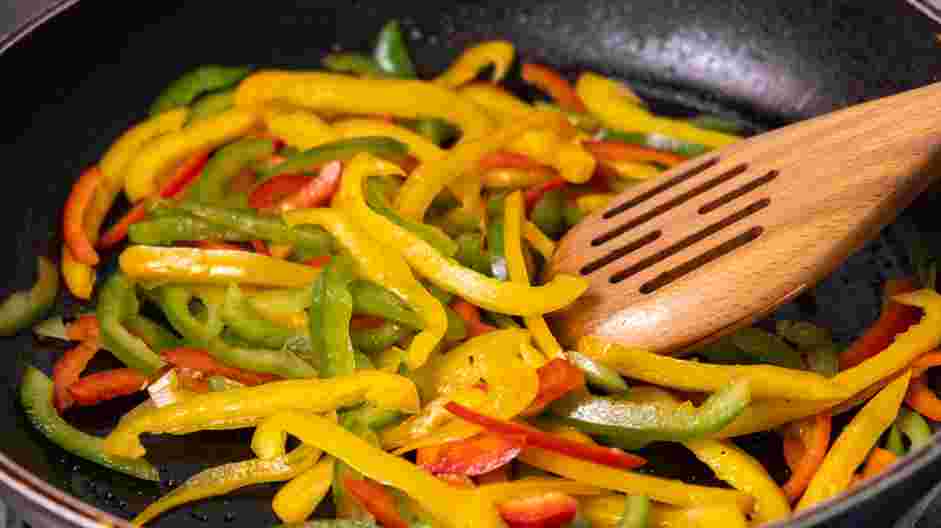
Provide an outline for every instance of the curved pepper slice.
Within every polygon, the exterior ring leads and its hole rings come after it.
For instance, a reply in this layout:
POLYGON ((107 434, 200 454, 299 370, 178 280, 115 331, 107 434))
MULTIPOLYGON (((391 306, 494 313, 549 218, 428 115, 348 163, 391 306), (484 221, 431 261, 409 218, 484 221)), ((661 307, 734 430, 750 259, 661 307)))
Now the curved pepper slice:
POLYGON ((102 178, 101 171, 96 165, 85 170, 75 184, 65 204, 63 215, 63 237, 69 248, 71 256, 80 263, 92 266, 98 264, 99 258, 89 238, 85 224, 85 215, 102 178))
POLYGON ((410 154, 422 162, 439 159, 445 156, 446 152, 437 145, 424 137, 404 127, 379 119, 353 118, 339 121, 333 124, 333 129, 338 136, 345 139, 367 137, 387 137, 392 138, 406 145, 410 154))
POLYGON ((749 379, 754 398, 791 398, 799 400, 844 400, 854 393, 844 384, 810 372, 767 365, 715 365, 674 358, 610 343, 605 343, 595 337, 583 337, 578 344, 578 351, 613 368, 627 377, 658 385, 691 391, 712 392, 719 390, 738 379, 749 379))
POLYGON ((361 79, 331 73, 295 72, 270 70, 256 73, 244 80, 237 89, 235 99, 237 107, 257 106, 272 102, 280 102, 314 110, 350 114, 377 114, 408 118, 438 117, 454 124, 461 128, 463 139, 479 138, 485 135, 491 127, 490 119, 474 105, 448 89, 425 82, 413 80, 383 79, 361 79))
POLYGON ((320 450, 303 444, 287 455, 269 460, 253 459, 221 465, 207 469, 189 478, 182 484, 147 507, 131 521, 134 526, 140 527, 167 511, 178 506, 206 498, 224 495, 232 491, 251 485, 289 480, 307 471, 317 463, 321 455, 320 450))
POLYGON ((305 521, 313 512, 326 495, 330 488, 335 467, 335 460, 331 457, 325 457, 313 467, 299 474, 284 485, 277 493, 272 501, 272 509, 281 521, 287 523, 300 523, 305 521))
POLYGON ((288 145, 302 150, 306 150, 338 139, 337 135, 331 126, 314 113, 308 110, 296 108, 275 108, 266 109, 263 113, 263 120, 270 133, 284 141, 288 145))
POLYGON ((373 58, 381 70, 390 76, 408 79, 413 79, 417 76, 415 68, 409 55, 407 45, 398 20, 392 19, 387 22, 380 31, 373 54, 373 58))
MULTIPOLYGON (((422 317, 425 327, 412 341, 408 348, 407 364, 413 369, 422 365, 444 336, 448 326, 447 316, 442 304, 429 293, 415 278, 405 261, 395 253, 375 241, 353 222, 351 218, 335 210, 319 209, 290 211, 283 216, 287 225, 308 224, 320 225, 331 233, 351 254, 357 264, 360 275, 387 288, 405 301, 422 317)), ((350 167, 342 179, 349 179, 350 167)), ((377 234, 383 231, 370 231, 377 234)), ((363 202, 363 207, 369 207, 363 202)))
POLYGON ((586 107, 570 83, 557 72, 543 65, 532 63, 527 63, 522 66, 521 76, 526 83, 533 85, 549 94, 552 98, 562 109, 582 113, 586 113, 586 107))
POLYGON ((220 149, 209 159, 202 172, 188 192, 189 197, 198 201, 213 203, 222 200, 228 193, 229 182, 245 167, 251 163, 271 156, 275 150, 274 140, 251 138, 237 141, 220 149))
POLYGON ((141 339, 133 335, 122 325, 122 321, 138 312, 139 306, 134 284, 122 273, 114 273, 105 282, 99 294, 96 314, 99 321, 102 345, 109 350, 126 365, 147 374, 155 372, 165 365, 158 355, 141 339))
POLYGON ((255 373, 270 374, 289 379, 294 378, 300 379, 317 377, 318 371, 303 359, 287 348, 273 349, 243 348, 229 345, 221 339, 215 339, 208 346, 209 353, 221 362, 227 365, 255 373))
POLYGON ((739 136, 703 129, 689 123, 665 117, 659 117, 637 104, 636 99, 632 100, 626 87, 615 81, 587 71, 579 77, 576 84, 576 91, 590 112, 596 115, 606 126, 619 130, 658 133, 675 139, 717 148, 739 141, 739 136))
POLYGON ((393 169, 389 165, 367 155, 359 155, 352 161, 345 172, 339 197, 343 207, 348 209, 353 217, 369 232, 384 233, 395 245, 414 269, 439 287, 456 294, 485 309, 501 313, 516 315, 541 315, 567 306, 587 289, 587 282, 580 278, 562 274, 556 276, 546 285, 535 287, 499 281, 462 266, 455 261, 442 255, 425 242, 407 230, 398 226, 369 208, 363 197, 363 181, 366 176, 385 173, 393 169))
POLYGON ((60 417, 53 405, 53 385, 50 379, 33 366, 27 366, 20 384, 20 402, 29 420, 36 429, 52 442, 75 455, 113 470, 146 480, 159 481, 158 470, 144 460, 134 460, 112 456, 104 451, 101 439, 87 434, 71 426, 60 417))
POLYGON ((406 145, 390 137, 372 136, 363 136, 346 139, 340 139, 311 148, 289 157, 282 162, 260 172, 259 181, 263 183, 278 175, 303 173, 318 170, 324 165, 332 161, 345 161, 352 158, 362 152, 368 152, 374 155, 396 159, 404 157, 409 150, 406 145))
POLYGON ((481 107, 491 118, 504 123, 527 117, 534 112, 535 108, 499 86, 493 84, 481 82, 475 82, 462 87, 458 90, 460 95, 481 107))
POLYGON ((166 134, 155 139, 128 162, 124 178, 125 191, 130 201, 134 202, 154 194, 157 190, 161 179, 175 166, 194 153, 205 150, 210 150, 246 134, 261 122, 257 113, 241 109, 232 109, 215 116, 199 121, 184 129, 166 134))
POLYGON ((909 370, 881 391, 864 406, 844 429, 834 443, 797 506, 798 511, 808 508, 837 495, 848 488, 855 472, 884 431, 889 428, 898 413, 910 380, 909 370))
POLYGON ((52 306, 58 293, 59 281, 57 270, 50 260, 43 256, 37 256, 37 280, 29 290, 14 292, 0 303, 0 336, 10 336, 27 327, 45 315, 52 306))
POLYGON ((169 84, 150 106, 150 115, 158 114, 176 107, 188 105, 200 95, 207 92, 229 88, 244 78, 252 70, 249 66, 233 67, 217 65, 204 65, 186 73, 169 84))
POLYGON ((206 250, 194 248, 143 246, 128 247, 119 257, 120 269, 130 277, 139 280, 157 280, 190 283, 227 284, 232 282, 262 286, 299 287, 309 285, 319 275, 320 270, 307 266, 246 251, 224 250, 206 250))
POLYGON ((491 81, 496 84, 505 77, 514 59, 515 51, 513 44, 507 41, 497 40, 480 43, 464 50, 458 58, 450 65, 446 71, 431 82, 450 88, 457 88, 473 80, 481 70, 489 66, 493 67, 491 81))
POLYGON ((317 413, 327 412, 363 401, 369 401, 382 408, 413 412, 418 411, 419 401, 413 382, 404 377, 378 371, 361 371, 354 375, 331 378, 277 381, 257 386, 232 389, 227 391, 193 395, 181 402, 159 408, 151 407, 124 417, 104 441, 107 453, 135 458, 143 456, 146 452, 139 439, 139 435, 145 433, 185 434, 206 429, 231 429, 248 427, 259 424, 263 419, 285 410, 296 410, 317 413))

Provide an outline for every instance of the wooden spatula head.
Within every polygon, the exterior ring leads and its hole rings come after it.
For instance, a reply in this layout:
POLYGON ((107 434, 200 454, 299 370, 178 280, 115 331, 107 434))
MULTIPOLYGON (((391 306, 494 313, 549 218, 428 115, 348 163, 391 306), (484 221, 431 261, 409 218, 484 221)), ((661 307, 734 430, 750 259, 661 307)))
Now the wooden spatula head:
POLYGON ((596 335, 631 346, 672 353, 752 323, 822 279, 895 217, 941 173, 933 161, 941 146, 941 84, 934 85, 860 105, 760 135, 682 164, 658 177, 629 188, 600 211, 586 218, 563 238, 550 265, 549 275, 562 272, 577 274, 589 279, 590 288, 576 303, 551 318, 564 343, 571 345, 582 335, 596 335))

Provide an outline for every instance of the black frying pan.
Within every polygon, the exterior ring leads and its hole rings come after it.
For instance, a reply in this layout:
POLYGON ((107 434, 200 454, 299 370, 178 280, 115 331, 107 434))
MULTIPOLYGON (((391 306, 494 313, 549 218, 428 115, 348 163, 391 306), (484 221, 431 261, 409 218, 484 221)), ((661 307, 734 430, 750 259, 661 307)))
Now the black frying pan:
MULTIPOLYGON (((941 73, 941 50, 933 35, 941 30, 904 3, 804 0, 786 2, 733 0, 534 1, 436 3, 363 1, 331 4, 326 2, 81 2, 55 3, 51 19, 27 31, 24 24, 0 43, 4 93, 0 127, 0 161, 7 190, 0 194, 0 246, 8 256, 0 261, 5 290, 21 289, 33 281, 35 251, 57 255, 60 210, 71 183, 82 168, 97 161, 111 141, 130 124, 142 118, 149 102, 166 83, 187 69, 204 63, 253 64, 262 66, 315 67, 326 50, 337 44, 349 49, 367 49, 384 20, 398 17, 410 31, 416 61, 425 76, 441 71, 464 46, 488 38, 508 38, 517 44, 521 57, 574 71, 587 68, 625 78, 663 111, 708 111, 740 119, 760 130, 827 112, 839 107, 930 83, 941 73)), ((47 369, 60 350, 23 336, 3 341, 0 382, 7 392, 0 406, 0 487, 9 501, 35 526, 92 526, 108 512, 124 519, 202 467, 249 457, 247 433, 222 432, 150 440, 151 459, 164 462, 162 485, 140 483, 69 456, 32 431, 16 404, 15 389, 24 361, 47 369)), ((852 257, 809 298, 783 308, 779 316, 810 318, 833 329, 838 339, 849 340, 876 317, 882 280, 906 272, 904 240, 913 230, 936 232, 933 194, 922 198, 877 240, 852 257)), ((917 453, 846 500, 799 516, 790 526, 888 525, 941 477, 941 443, 917 453)), ((155 526, 269 526, 276 520, 270 510, 271 487, 263 486, 175 511, 160 518, 155 526)), ((74 413, 69 418, 92 431, 104 432, 134 400, 74 413)), ((748 449, 760 450, 768 438, 743 438, 748 449)), ((28 12, 30 3, 16 2, 2 14, 28 12)), ((72 313, 79 307, 65 298, 58 309, 72 313)))

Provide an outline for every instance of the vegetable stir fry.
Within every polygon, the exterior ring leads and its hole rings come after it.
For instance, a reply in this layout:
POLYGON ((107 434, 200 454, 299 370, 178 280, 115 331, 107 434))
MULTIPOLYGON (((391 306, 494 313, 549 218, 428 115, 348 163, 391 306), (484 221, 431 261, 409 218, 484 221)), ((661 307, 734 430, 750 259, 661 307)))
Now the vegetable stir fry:
MULTIPOLYGON (((282 522, 315 527, 554 527, 755 526, 782 519, 861 485, 931 438, 930 420, 941 420, 941 401, 930 385, 929 370, 941 364, 941 297, 925 276, 887 282, 882 317, 847 349, 834 342, 827 330, 804 321, 779 321, 775 328, 747 328, 675 358, 590 338, 560 344, 544 317, 584 295, 587 281, 575 276, 541 274, 562 235, 585 216, 604 207, 617 192, 700 154, 739 140, 733 124, 708 116, 689 119, 657 116, 625 84, 588 71, 573 83, 543 64, 523 63, 518 76, 545 96, 529 102, 499 85, 516 72, 511 42, 484 42, 465 50, 449 68, 433 79, 419 79, 397 22, 384 26, 373 53, 334 52, 313 70, 282 71, 208 65, 186 73, 157 96, 147 117, 128 130, 76 182, 64 209, 60 273, 71 296, 88 301, 81 316, 54 317, 35 325, 35 333, 75 343, 57 359, 50 377, 29 366, 20 386, 21 404, 33 425, 51 441, 77 456, 140 479, 157 480, 158 458, 149 459, 140 435, 184 435, 203 430, 253 428, 252 459, 206 468, 140 512, 133 522, 142 526, 176 506, 259 483, 283 483, 270 504, 282 522), (145 398, 102 439, 68 424, 68 409, 131 395, 145 398), (710 479, 667 477, 649 455, 665 443, 684 448, 710 479), (776 434, 787 471, 771 471, 774 462, 735 438, 757 432, 776 434), (110 353, 123 368, 86 373, 93 356, 110 353), (130 205, 123 217, 104 225, 123 193, 130 205), (116 258, 117 268, 98 277, 103 262, 116 258), (288 435, 300 442, 288 450, 288 435)), ((44 318, 59 288, 55 264, 40 256, 37 285, 0 303, 0 325, 7 336, 44 318)))

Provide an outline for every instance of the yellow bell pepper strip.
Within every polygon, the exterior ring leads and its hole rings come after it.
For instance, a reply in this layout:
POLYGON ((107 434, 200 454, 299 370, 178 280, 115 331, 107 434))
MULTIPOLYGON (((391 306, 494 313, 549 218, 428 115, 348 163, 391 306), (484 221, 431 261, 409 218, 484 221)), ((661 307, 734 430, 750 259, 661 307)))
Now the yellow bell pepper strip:
POLYGON ((63 243, 61 254, 61 261, 60 265, 63 281, 70 292, 77 298, 86 300, 90 299, 93 289, 96 276, 95 268, 77 261, 72 255, 67 245, 63 243))
POLYGON ((46 315, 54 302, 59 290, 59 278, 54 264, 47 258, 43 256, 37 256, 37 279, 29 290, 16 291, 0 302, 0 336, 10 336, 27 327, 46 315))
POLYGON ((326 495, 330 488, 332 481, 335 463, 333 457, 325 457, 313 467, 295 477, 285 484, 276 494, 272 501, 272 509, 281 521, 287 523, 301 523, 311 516, 316 508, 326 495))
POLYGON ((391 79, 361 79, 338 74, 315 72, 296 72, 269 70, 252 74, 240 84, 235 95, 236 107, 251 107, 276 102, 284 103, 320 112, 324 111, 348 114, 379 114, 412 119, 434 117, 453 123, 461 129, 463 140, 485 136, 492 126, 490 119, 474 104, 446 88, 423 81, 391 79))
POLYGON ((574 276, 559 274, 545 285, 536 287, 498 281, 459 265, 455 260, 444 257, 429 245, 407 230, 398 226, 369 208, 363 196, 363 180, 367 176, 388 171, 390 166, 371 156, 364 154, 355 158, 346 169, 339 196, 343 207, 350 211, 351 216, 368 232, 382 233, 400 250, 407 261, 418 273, 446 291, 454 293, 487 310, 512 315, 540 315, 557 310, 569 304, 587 289, 587 281, 574 276))
POLYGON ((652 165, 647 163, 628 161, 605 161, 603 160, 599 162, 604 168, 609 169, 620 179, 631 181, 648 179, 660 175, 663 171, 652 165))
POLYGON ((447 153, 437 145, 424 137, 404 127, 383 120, 362 118, 352 118, 343 120, 333 123, 332 127, 339 139, 344 139, 366 137, 390 137, 406 145, 410 154, 421 162, 443 158, 447 153))
MULTIPOLYGON (((515 121, 493 131, 486 136, 462 140, 443 158, 422 163, 411 174, 402 187, 397 197, 396 207, 403 215, 418 220, 422 219, 433 200, 444 188, 458 182, 464 182, 471 178, 479 180, 477 173, 479 160, 491 153, 497 151, 525 134, 532 134, 534 129, 557 126, 561 123, 567 124, 558 117, 548 113, 534 113, 524 119, 515 121)), ((554 152, 544 154, 558 164, 565 162, 565 169, 569 170, 568 159, 562 160, 561 156, 554 152)), ((468 207, 466 195, 457 196, 468 207)), ((533 149, 538 148, 534 142, 533 149)))
MULTIPOLYGON (((649 512, 647 528, 713 528, 717 527, 730 528, 743 528, 747 525, 745 516, 736 508, 724 505, 683 508, 657 503, 651 503, 649 512)), ((621 522, 625 508, 625 496, 618 494, 585 497, 580 499, 580 512, 591 524, 592 528, 622 528, 621 522)))
POLYGON ((547 261, 551 260, 556 248, 555 242, 544 234, 540 228, 530 221, 526 220, 523 223, 523 235, 528 243, 547 261))
POLYGON ((119 454, 137 459, 147 453, 139 440, 139 435, 145 433, 185 434, 206 429, 232 429, 257 425, 265 418, 283 410, 291 409, 317 413, 327 412, 363 401, 369 401, 382 408, 398 410, 409 413, 417 412, 419 405, 418 395, 413 383, 405 377, 373 370, 358 372, 354 375, 323 379, 310 379, 279 381, 221 392, 195 394, 181 402, 160 408, 150 408, 123 418, 105 440, 105 452, 119 454))
POLYGON ((314 467, 320 457, 320 450, 303 444, 287 455, 268 460, 254 459, 231 463, 207 469, 189 478, 182 484, 147 507, 132 520, 132 525, 139 527, 144 525, 163 513, 181 505, 207 498, 224 495, 230 492, 247 486, 264 483, 277 482, 293 479, 314 467))
POLYGON ((313 112, 298 108, 280 108, 276 106, 264 110, 262 115, 264 123, 270 133, 282 140, 288 145, 304 150, 337 140, 339 135, 329 125, 313 112))
POLYGON ((585 214, 591 214, 604 208, 616 197, 616 194, 610 193, 589 193, 576 197, 575 202, 576 206, 585 214))
POLYGON ((473 80, 484 67, 492 66, 491 82, 497 83, 503 80, 514 60, 515 50, 513 44, 507 41, 495 40, 481 43, 466 49, 462 53, 448 68, 445 72, 436 78, 432 82, 452 89, 457 88, 473 80))
POLYGON ((535 108, 499 86, 488 83, 478 82, 461 87, 458 92, 461 96, 482 108, 491 118, 504 123, 519 119, 524 119, 531 115, 535 108))
MULTIPOLYGON (((526 285, 530 284, 529 274, 526 265, 522 245, 522 225, 524 213, 522 193, 518 190, 511 193, 505 200, 504 223, 504 251, 509 274, 512 282, 526 285)), ((544 318, 540 315, 526 316, 523 321, 542 351, 549 358, 565 358, 564 351, 550 330, 544 318)))
POLYGON ((578 351, 611 367, 627 377, 658 385, 685 390, 705 392, 714 392, 738 379, 749 379, 755 398, 789 398, 799 400, 844 400, 852 394, 843 385, 815 373, 766 365, 716 365, 674 358, 602 341, 587 335, 579 340, 578 351))
POLYGON ((232 109, 215 116, 197 122, 179 131, 168 133, 155 139, 129 161, 124 176, 124 187, 129 200, 134 202, 156 193, 162 178, 178 164, 195 152, 212 149, 246 134, 260 124, 260 117, 256 112, 240 109, 232 109))
POLYGON ((741 140, 739 136, 703 129, 684 121, 663 117, 658 117, 626 96, 625 88, 621 83, 587 71, 580 75, 576 83, 576 92, 584 102, 590 112, 597 116, 605 126, 619 130, 656 133, 687 142, 700 144, 715 148, 721 147, 741 140))
POLYGON ((893 423, 898 413, 909 384, 911 373, 908 371, 881 391, 864 406, 844 429, 834 443, 797 506, 796 511, 805 509, 831 498, 848 489, 856 470, 864 461, 870 450, 875 446, 883 432, 893 423))
POLYGON ((583 146, 578 137, 571 137, 572 128, 567 121, 560 121, 561 126, 557 126, 553 129, 530 130, 511 143, 510 149, 514 152, 523 154, 557 170, 566 181, 573 183, 585 183, 591 178, 597 165, 595 157, 587 150, 583 146))
POLYGON ((647 496, 653 500, 678 506, 691 507, 707 504, 728 504, 734 506, 744 513, 752 511, 754 499, 749 495, 740 491, 689 484, 677 480, 667 479, 619 469, 574 458, 537 448, 527 448, 519 456, 519 460, 530 465, 582 483, 626 493, 647 496))
MULTIPOLYGON (((444 306, 427 291, 415 278, 404 259, 367 235, 363 228, 369 229, 365 224, 355 226, 353 219, 335 210, 323 209, 294 210, 283 215, 287 225, 308 224, 319 225, 331 233, 352 256, 357 265, 359 275, 385 287, 400 297, 419 314, 425 325, 424 329, 414 337, 408 348, 406 362, 412 370, 424 364, 431 352, 442 340, 447 330, 448 322, 444 306)), ((371 211, 365 203, 361 191, 359 197, 363 207, 371 211)), ((383 168, 392 165, 385 162, 379 162, 383 168)), ((348 168, 343 180, 350 179, 348 168)), ((350 167, 356 165, 356 157, 350 167)), ((378 234, 383 231, 371 231, 378 234)), ((380 216, 386 222, 392 223, 380 216)))
POLYGON ((496 189, 528 187, 543 184, 553 179, 556 175, 555 171, 545 167, 529 168, 499 167, 485 170, 481 175, 481 180, 483 187, 490 189, 496 189))
POLYGON ((224 250, 206 250, 195 248, 146 246, 137 245, 126 248, 119 257, 120 269, 133 279, 142 281, 149 280, 169 282, 216 284, 221 285, 231 283, 277 287, 297 287, 306 286, 313 282, 320 273, 319 269, 246 251, 224 250))
POLYGON ((729 441, 703 440, 695 440, 684 443, 686 447, 692 451, 696 457, 710 467, 718 478, 728 483, 733 487, 754 497, 755 503, 752 517, 758 524, 762 524, 788 518, 792 512, 787 499, 781 489, 771 478, 761 463, 729 441))

